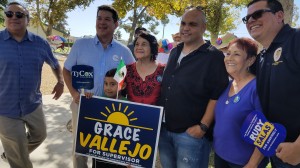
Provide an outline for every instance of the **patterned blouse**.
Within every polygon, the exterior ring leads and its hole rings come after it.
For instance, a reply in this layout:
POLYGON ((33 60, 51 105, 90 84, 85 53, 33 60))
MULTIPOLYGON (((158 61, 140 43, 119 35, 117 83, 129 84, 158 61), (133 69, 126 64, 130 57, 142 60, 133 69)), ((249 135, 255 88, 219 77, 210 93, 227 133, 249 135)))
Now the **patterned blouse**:
POLYGON ((147 76, 146 75, 145 81, 140 77, 136 69, 136 63, 132 63, 134 64, 127 65, 127 74, 125 80, 127 86, 126 86, 128 97, 127 97, 129 101, 153 105, 157 105, 156 104, 160 95, 160 90, 163 72, 164 70, 164 65, 160 64, 159 63, 155 71, 155 72, 147 76))

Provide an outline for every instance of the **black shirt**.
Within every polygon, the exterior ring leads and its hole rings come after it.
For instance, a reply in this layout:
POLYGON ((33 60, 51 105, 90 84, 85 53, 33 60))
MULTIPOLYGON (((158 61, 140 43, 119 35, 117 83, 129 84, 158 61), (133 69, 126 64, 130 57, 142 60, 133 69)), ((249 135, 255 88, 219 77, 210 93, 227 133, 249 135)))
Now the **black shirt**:
POLYGON ((181 53, 184 44, 182 43, 171 51, 167 65, 163 75, 161 90, 161 97, 158 105, 164 106, 164 112, 166 121, 165 125, 168 130, 174 132, 184 132, 189 127, 199 123, 205 112, 210 99, 217 100, 218 98, 226 87, 228 83, 228 77, 224 63, 224 54, 212 46, 206 43, 201 46, 196 50, 181 59, 180 66, 177 65, 177 61, 181 53))
POLYGON ((285 25, 277 35, 267 50, 257 60, 257 88, 263 111, 269 121, 277 123, 283 124, 287 130, 287 136, 286 141, 292 142, 295 141, 300 134, 300 31, 292 28, 288 25, 285 25))

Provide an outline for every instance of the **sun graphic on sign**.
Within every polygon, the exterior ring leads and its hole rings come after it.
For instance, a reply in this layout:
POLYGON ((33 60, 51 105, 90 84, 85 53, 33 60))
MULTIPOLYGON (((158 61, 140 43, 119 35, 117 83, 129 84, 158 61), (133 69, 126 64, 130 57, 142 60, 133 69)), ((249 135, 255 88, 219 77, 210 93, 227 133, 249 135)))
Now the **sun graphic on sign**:
POLYGON ((134 111, 133 111, 128 110, 128 105, 125 105, 123 111, 122 108, 122 103, 119 103, 117 109, 114 103, 113 102, 110 109, 108 106, 105 106, 106 112, 101 111, 100 114, 106 118, 105 120, 99 119, 98 118, 84 117, 85 119, 90 120, 98 121, 103 122, 116 124, 126 126, 128 126, 141 129, 153 131, 153 128, 146 127, 142 126, 135 125, 131 125, 130 122, 138 120, 138 118, 133 118, 132 116, 134 113, 134 111), (127 110, 129 111, 128 113, 127 110))
POLYGON ((131 121, 134 121, 138 119, 139 118, 133 118, 131 117, 134 112, 135 111, 131 111, 127 113, 128 107, 129 106, 125 106, 124 110, 122 112, 122 105, 123 104, 119 103, 118 108, 116 108, 114 103, 112 103, 112 105, 111 109, 107 106, 105 106, 106 112, 100 112, 100 114, 107 118, 106 120, 107 122, 122 125, 129 126, 131 121))

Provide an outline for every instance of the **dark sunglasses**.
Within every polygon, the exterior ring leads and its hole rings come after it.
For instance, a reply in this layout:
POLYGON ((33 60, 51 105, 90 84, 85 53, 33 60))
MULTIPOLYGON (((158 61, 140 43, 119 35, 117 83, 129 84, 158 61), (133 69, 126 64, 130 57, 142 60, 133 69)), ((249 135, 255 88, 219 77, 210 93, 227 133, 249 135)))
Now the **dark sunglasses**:
POLYGON ((262 17, 262 15, 266 12, 270 12, 274 13, 274 11, 269 9, 260 9, 262 10, 258 10, 254 12, 253 13, 246 16, 242 18, 243 23, 246 24, 247 24, 248 21, 251 17, 256 20, 262 17))
POLYGON ((12 18, 14 14, 18 19, 19 19, 24 17, 28 15, 21 12, 17 12, 7 11, 5 12, 4 12, 7 18, 12 18))

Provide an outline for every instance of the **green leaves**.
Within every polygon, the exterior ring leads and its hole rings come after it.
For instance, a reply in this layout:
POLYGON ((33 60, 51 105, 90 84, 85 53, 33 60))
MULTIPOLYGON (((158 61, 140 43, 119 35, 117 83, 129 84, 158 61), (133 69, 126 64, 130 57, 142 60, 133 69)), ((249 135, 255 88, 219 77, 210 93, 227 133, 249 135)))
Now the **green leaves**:
POLYGON ((144 24, 153 23, 149 27, 152 29, 149 31, 156 33, 155 28, 157 24, 156 20, 162 21, 170 15, 181 17, 188 6, 202 6, 207 17, 207 29, 210 33, 212 38, 218 37, 219 33, 224 33, 233 29, 236 28, 235 22, 239 16, 235 13, 241 13, 238 11, 240 7, 244 7, 251 0, 179 0, 137 0, 115 0, 112 5, 117 9, 122 20, 121 28, 125 29, 126 32, 130 32, 130 37, 128 41, 131 42, 133 37, 135 28, 144 24))
POLYGON ((0 25, 3 26, 4 24, 4 19, 3 12, 7 3, 7 0, 0 0, 0 14, 1 12, 0 17, 0 25))
POLYGON ((66 27, 64 26, 67 26, 66 18, 67 20, 67 12, 69 12, 73 10, 77 7, 84 8, 90 5, 90 3, 94 1, 95 0, 24 0, 29 4, 30 8, 31 16, 32 16, 31 21, 34 25, 40 25, 45 34, 48 36, 52 34, 52 29, 55 28, 59 28, 61 32, 62 31, 67 33, 66 27))

